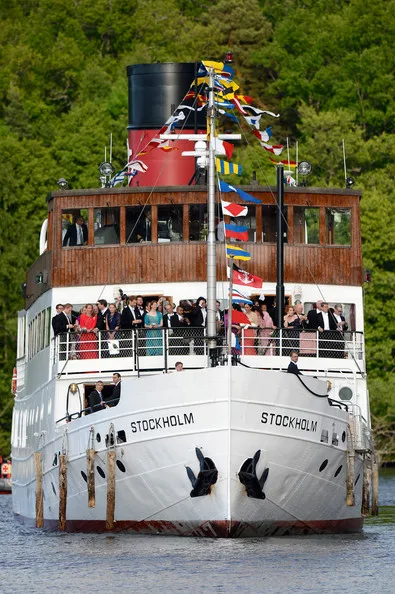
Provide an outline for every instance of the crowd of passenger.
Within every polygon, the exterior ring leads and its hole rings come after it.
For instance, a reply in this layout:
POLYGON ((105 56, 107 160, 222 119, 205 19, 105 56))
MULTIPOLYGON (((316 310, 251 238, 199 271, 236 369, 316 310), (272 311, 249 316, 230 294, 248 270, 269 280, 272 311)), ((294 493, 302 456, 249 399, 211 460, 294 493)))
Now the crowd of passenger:
MULTIPOLYGON (((140 334, 143 340, 139 354, 150 356, 163 355, 163 328, 168 329, 174 347, 179 355, 192 353, 203 354, 205 328, 207 324, 207 303, 205 297, 200 297, 195 301, 183 300, 177 305, 163 297, 146 300, 140 295, 125 296, 121 291, 117 302, 110 303, 100 298, 96 304, 86 304, 78 313, 74 312, 72 303, 58 304, 52 325, 55 336, 69 334, 69 358, 91 359, 113 355, 131 356, 130 336, 133 329, 145 329, 140 334)), ((335 304, 333 308, 320 299, 306 315, 300 300, 286 306, 282 318, 281 354, 279 350, 279 338, 276 302, 270 308, 261 300, 241 305, 234 303, 232 310, 232 350, 233 354, 258 355, 290 354, 294 348, 309 356, 317 351, 316 332, 308 334, 308 330, 318 331, 318 342, 319 356, 344 357, 344 341, 342 336, 348 327, 340 304, 335 304)), ((216 301, 216 320, 218 345, 224 344, 228 325, 229 311, 221 309, 221 302, 216 301)), ((63 340, 64 346, 68 340, 63 340)))

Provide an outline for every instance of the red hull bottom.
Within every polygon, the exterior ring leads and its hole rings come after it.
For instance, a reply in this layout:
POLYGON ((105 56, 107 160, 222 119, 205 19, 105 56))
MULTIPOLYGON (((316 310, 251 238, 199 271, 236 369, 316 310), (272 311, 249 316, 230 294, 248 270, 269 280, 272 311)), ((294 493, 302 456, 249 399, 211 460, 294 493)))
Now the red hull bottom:
MULTIPOLYGON (((66 520, 66 532, 96 533, 129 531, 138 534, 145 534, 202 537, 221 538, 237 538, 299 535, 352 533, 361 532, 363 524, 363 518, 351 518, 340 520, 331 520, 283 522, 273 522, 251 523, 236 521, 208 521, 195 525, 188 522, 152 521, 134 521, 126 520, 115 522, 113 530, 106 529, 106 522, 97 520, 66 520)), ((45 520, 44 529, 54 531, 58 530, 58 520, 45 520)), ((26 524, 35 525, 35 519, 27 518, 16 514, 17 519, 26 524)))

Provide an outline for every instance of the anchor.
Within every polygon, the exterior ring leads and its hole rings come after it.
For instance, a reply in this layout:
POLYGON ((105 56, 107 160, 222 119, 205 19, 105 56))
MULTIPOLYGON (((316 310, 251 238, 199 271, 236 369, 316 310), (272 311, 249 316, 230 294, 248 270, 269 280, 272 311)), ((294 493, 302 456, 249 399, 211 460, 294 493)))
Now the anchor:
POLYGON ((245 486, 248 498, 250 497, 264 500, 266 497, 263 488, 268 477, 269 472, 269 468, 265 468, 259 480, 256 471, 256 466, 259 460, 261 451, 259 449, 255 454, 253 458, 247 458, 242 465, 238 474, 240 482, 245 486))
POLYGON ((186 469, 188 477, 190 480, 193 488, 189 495, 192 497, 197 497, 210 494, 212 485, 216 483, 218 476, 218 471, 213 461, 209 457, 204 457, 200 449, 196 446, 195 451, 200 465, 200 469, 197 478, 191 468, 187 466, 186 469))

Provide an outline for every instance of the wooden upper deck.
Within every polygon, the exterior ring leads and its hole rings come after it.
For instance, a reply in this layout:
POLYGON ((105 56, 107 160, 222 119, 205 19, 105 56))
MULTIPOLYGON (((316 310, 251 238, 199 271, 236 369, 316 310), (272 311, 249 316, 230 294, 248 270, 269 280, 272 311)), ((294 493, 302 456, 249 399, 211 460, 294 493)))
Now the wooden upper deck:
MULTIPOLYGON (((119 285, 156 282, 187 282, 206 280, 205 205, 208 199, 205 186, 155 188, 133 188, 55 191, 48 196, 48 219, 47 248, 27 272, 26 306, 31 305, 40 294, 53 287, 111 284, 119 285), (88 228, 87 246, 63 247, 65 223, 81 213, 84 217, 88 228), (151 241, 128 243, 135 225, 131 218, 142 214, 151 209, 151 241), (179 230, 170 240, 161 238, 165 206, 178 213, 179 230), (98 240, 98 216, 102 226, 108 213, 116 227, 117 243, 102 243, 103 239, 98 240)), ((286 188, 284 197, 285 213, 288 226, 284 257, 284 282, 312 283, 359 286, 363 283, 360 229, 360 192, 342 189, 298 188, 286 188)), ((249 242, 243 245, 251 253, 252 261, 240 263, 241 267, 263 278, 265 282, 276 282, 275 206, 276 202, 276 189, 267 187, 250 186, 242 189, 262 200, 262 205, 249 205, 248 219, 239 218, 236 222, 250 227, 249 242)), ((223 243, 217 242, 217 280, 226 280, 226 261, 223 243)), ((237 195, 226 194, 221 197, 229 202, 241 202, 237 195)))

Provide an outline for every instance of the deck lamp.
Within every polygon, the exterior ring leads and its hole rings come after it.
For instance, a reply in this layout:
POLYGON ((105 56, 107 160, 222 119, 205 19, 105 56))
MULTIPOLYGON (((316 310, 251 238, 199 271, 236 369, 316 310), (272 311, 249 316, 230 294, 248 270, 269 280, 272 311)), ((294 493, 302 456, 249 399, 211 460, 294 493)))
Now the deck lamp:
POLYGON ((62 190, 66 190, 68 187, 68 183, 66 179, 62 177, 57 181, 57 184, 60 188, 62 190))
POLYGON ((115 170, 111 163, 105 161, 100 164, 98 168, 100 173, 100 177, 99 178, 102 185, 102 187, 109 187, 110 185, 110 180, 115 170))
POLYGON ((312 168, 311 164, 307 161, 302 161, 298 164, 297 169, 299 174, 302 178, 301 186, 305 186, 306 182, 304 178, 308 176, 311 172, 312 168))
POLYGON ((102 162, 99 166, 99 171, 102 176, 110 176, 113 174, 114 170, 114 168, 111 163, 107 162, 102 162))
POLYGON ((346 188, 351 188, 354 184, 354 179, 351 177, 347 177, 346 180, 346 188))

